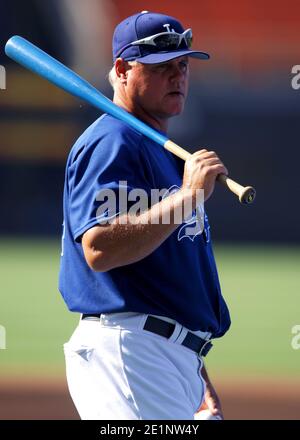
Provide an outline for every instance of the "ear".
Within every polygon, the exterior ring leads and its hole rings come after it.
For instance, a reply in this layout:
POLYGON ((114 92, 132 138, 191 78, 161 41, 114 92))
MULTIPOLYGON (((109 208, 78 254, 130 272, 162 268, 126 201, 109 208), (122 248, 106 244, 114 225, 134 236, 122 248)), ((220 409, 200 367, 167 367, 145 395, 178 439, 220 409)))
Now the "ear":
POLYGON ((119 78, 122 84, 126 84, 127 83, 127 79, 128 65, 122 58, 118 58, 115 63, 115 69, 117 77, 119 78))

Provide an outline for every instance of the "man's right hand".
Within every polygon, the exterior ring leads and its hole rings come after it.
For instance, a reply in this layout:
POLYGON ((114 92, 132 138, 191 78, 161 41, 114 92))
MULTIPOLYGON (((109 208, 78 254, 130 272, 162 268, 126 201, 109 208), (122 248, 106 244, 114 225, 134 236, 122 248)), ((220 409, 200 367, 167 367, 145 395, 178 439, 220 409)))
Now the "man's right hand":
POLYGON ((228 171, 224 165, 220 160, 214 151, 207 151, 205 148, 192 154, 190 158, 186 160, 184 172, 182 188, 195 190, 195 196, 197 189, 204 189, 204 200, 206 201, 211 195, 214 189, 216 179, 219 174, 223 174, 228 175, 228 171))

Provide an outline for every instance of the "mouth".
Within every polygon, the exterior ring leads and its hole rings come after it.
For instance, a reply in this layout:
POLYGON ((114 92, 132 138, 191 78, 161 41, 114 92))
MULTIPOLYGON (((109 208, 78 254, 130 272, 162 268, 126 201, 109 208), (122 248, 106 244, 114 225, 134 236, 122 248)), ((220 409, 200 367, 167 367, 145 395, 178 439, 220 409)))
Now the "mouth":
POLYGON ((167 94, 171 96, 175 96, 179 97, 180 96, 184 98, 184 94, 182 92, 178 91, 174 91, 167 94))

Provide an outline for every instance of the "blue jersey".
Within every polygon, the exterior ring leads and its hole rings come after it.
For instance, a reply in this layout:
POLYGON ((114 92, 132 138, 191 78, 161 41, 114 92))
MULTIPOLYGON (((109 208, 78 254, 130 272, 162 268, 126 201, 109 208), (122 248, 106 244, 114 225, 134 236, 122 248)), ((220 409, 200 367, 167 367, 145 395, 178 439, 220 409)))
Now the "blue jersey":
POLYGON ((64 193, 64 223, 59 288, 68 307, 72 311, 91 314, 121 312, 129 311, 164 316, 174 319, 193 331, 199 330, 211 332, 215 338, 222 336, 230 326, 229 312, 221 293, 219 281, 211 244, 208 220, 205 215, 205 228, 202 234, 190 232, 196 217, 181 225, 152 253, 138 262, 115 268, 106 272, 94 272, 86 263, 81 242, 82 235, 112 213, 105 210, 99 214, 100 198, 101 192, 111 190, 116 194, 116 211, 120 212, 120 185, 126 187, 126 192, 139 187, 150 195, 152 188, 171 190, 181 187, 184 163, 162 147, 120 121, 108 115, 103 115, 82 134, 73 147, 67 160, 64 193))

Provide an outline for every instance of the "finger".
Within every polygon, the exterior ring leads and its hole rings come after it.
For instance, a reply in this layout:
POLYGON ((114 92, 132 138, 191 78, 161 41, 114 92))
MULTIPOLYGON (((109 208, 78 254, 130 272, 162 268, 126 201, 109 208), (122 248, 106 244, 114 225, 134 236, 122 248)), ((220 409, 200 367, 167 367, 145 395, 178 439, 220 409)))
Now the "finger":
POLYGON ((207 404, 208 408, 212 415, 215 415, 220 414, 221 416, 221 408, 219 408, 217 402, 213 399, 208 399, 207 404))
POLYGON ((215 151, 212 151, 202 150, 196 153, 195 152, 195 157, 199 159, 214 158, 218 158, 218 157, 215 151))
POLYGON ((216 157, 211 157, 213 158, 208 158, 203 160, 200 162, 202 166, 221 165, 225 168, 224 164, 220 161, 220 159, 216 157))
POLYGON ((191 157, 191 158, 195 158, 200 156, 208 152, 208 150, 204 149, 197 151, 192 154, 191 157))
POLYGON ((214 165, 210 165, 208 171, 207 169, 207 174, 213 175, 218 176, 216 175, 223 174, 228 175, 228 171, 224 165, 218 163, 214 165))
POLYGON ((212 397, 208 397, 210 398, 207 398, 206 403, 211 414, 215 416, 218 415, 222 417, 223 419, 223 415, 221 406, 219 400, 212 397))

